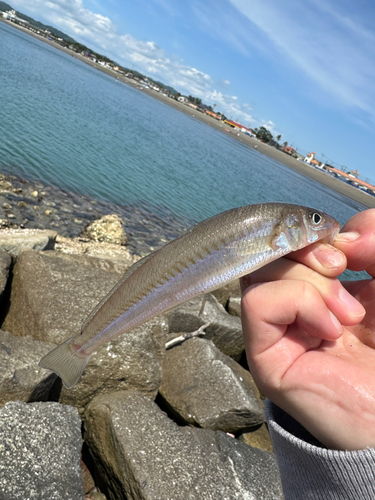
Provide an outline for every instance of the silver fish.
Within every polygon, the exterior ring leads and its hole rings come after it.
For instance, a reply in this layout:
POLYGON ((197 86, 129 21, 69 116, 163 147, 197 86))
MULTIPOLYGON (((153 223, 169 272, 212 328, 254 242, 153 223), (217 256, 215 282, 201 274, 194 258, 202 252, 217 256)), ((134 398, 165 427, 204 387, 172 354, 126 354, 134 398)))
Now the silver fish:
POLYGON ((287 254, 328 236, 332 238, 340 229, 339 223, 329 215, 315 209, 283 203, 265 203, 232 209, 203 221, 163 247, 135 263, 91 313, 84 323, 79 334, 63 343, 41 359, 39 366, 52 370, 61 377, 66 387, 70 388, 78 382, 92 353, 101 345, 139 326, 149 320, 200 294, 209 292, 235 279, 245 275, 287 254))

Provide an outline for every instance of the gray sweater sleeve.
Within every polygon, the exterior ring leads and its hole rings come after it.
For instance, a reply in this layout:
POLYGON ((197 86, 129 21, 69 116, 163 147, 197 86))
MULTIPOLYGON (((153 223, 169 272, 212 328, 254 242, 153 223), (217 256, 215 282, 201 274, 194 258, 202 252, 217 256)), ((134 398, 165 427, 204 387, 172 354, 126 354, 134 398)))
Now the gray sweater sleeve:
POLYGON ((369 449, 351 452, 332 450, 327 449, 302 427, 299 423, 278 407, 269 401, 266 401, 266 414, 271 438, 275 451, 281 476, 285 500, 375 500, 375 449, 369 449))

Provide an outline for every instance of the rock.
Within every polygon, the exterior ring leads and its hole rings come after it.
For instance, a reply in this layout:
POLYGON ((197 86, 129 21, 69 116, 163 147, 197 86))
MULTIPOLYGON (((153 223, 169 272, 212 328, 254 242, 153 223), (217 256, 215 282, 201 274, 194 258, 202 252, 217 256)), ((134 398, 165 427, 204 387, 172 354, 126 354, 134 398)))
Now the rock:
POLYGON ((14 228, 12 229, 19 229, 19 225, 12 222, 7 219, 2 218, 1 220, 0 218, 0 229, 2 233, 4 229, 14 228))
POLYGON ((240 318, 229 315, 225 310, 211 294, 205 294, 205 295, 195 298, 185 303, 171 312, 168 316, 169 331, 178 333, 183 332, 191 332, 196 330, 205 323, 210 322, 210 326, 204 329, 206 333, 205 339, 212 340, 215 345, 225 354, 239 361, 244 350, 244 346, 241 322, 240 318))
POLYGON ((83 485, 85 495, 89 494, 91 492, 96 491, 94 478, 93 478, 91 473, 85 462, 84 462, 82 458, 81 457, 80 465, 82 473, 83 485))
POLYGON ((0 231, 0 250, 7 252, 14 256, 18 256, 22 252, 29 250, 50 250, 54 248, 54 243, 57 235, 56 231, 48 230, 44 230, 28 229, 24 230, 20 229, 9 229, 0 231))
POLYGON ((106 215, 100 219, 95 221, 90 224, 82 231, 81 236, 90 239, 94 241, 111 243, 115 243, 121 245, 127 245, 127 239, 126 234, 123 228, 122 221, 120 217, 116 215, 106 215))
POLYGON ((283 498, 280 479, 275 458, 272 454, 248 446, 219 431, 184 427, 180 428, 159 409, 156 404, 139 393, 128 391, 96 397, 85 412, 85 439, 100 471, 108 487, 108 499, 113 500, 124 498, 135 500, 167 499, 184 500, 241 500, 245 499, 260 500, 275 500, 283 498))
POLYGON ((94 492, 86 496, 84 500, 105 500, 108 498, 102 493, 98 492, 94 492))
POLYGON ((241 297, 229 297, 228 303, 227 306, 228 313, 234 316, 242 317, 241 316, 241 297))
POLYGON ((119 273, 124 267, 129 267, 139 259, 139 257, 132 255, 126 247, 114 243, 94 242, 94 241, 81 238, 68 238, 58 235, 56 241, 55 250, 62 253, 71 254, 76 254, 96 257, 103 259, 114 259, 116 262, 121 261, 121 270, 119 267, 119 273))
POLYGON ((42 499, 57 500, 64 498, 71 500, 82 500, 84 494, 80 462, 80 456, 82 443, 81 432, 81 423, 77 410, 74 408, 53 403, 38 403, 26 404, 22 402, 12 402, 5 405, 0 411, 0 499, 5 500, 16 500, 20 499, 38 500, 42 499))
POLYGON ((242 442, 250 446, 264 450, 273 453, 273 448, 272 444, 266 424, 263 425, 256 429, 250 432, 246 432, 240 435, 238 439, 242 442))
POLYGON ((231 296, 236 297, 241 297, 240 281, 237 279, 233 281, 222 287, 221 287, 211 293, 215 296, 219 303, 226 307, 229 299, 231 296))
POLYGON ((51 216, 52 214, 53 213, 51 209, 46 209, 44 212, 45 215, 47 216, 51 216))
POLYGON ((62 388, 60 399, 61 403, 76 406, 82 414, 87 404, 97 395, 121 390, 136 389, 152 399, 156 397, 162 379, 162 364, 165 351, 165 340, 167 332, 166 321, 162 318, 156 318, 141 326, 102 346, 92 355, 83 375, 77 385, 70 389, 62 388))
POLYGON ((75 335, 80 331, 81 324, 96 305, 116 284, 127 266, 120 262, 77 255, 58 254, 54 252, 38 252, 30 251, 21 253, 14 267, 9 311, 3 324, 3 328, 15 335, 22 336, 30 335, 37 339, 58 344, 75 335))
POLYGON ((23 338, 14 336, 9 333, 0 330, 0 406, 3 406, 6 402, 19 400, 24 402, 37 401, 47 401, 51 387, 55 381, 56 375, 45 369, 39 368, 38 363, 40 359, 52 349, 55 345, 35 340, 30 337, 23 338))
POLYGON ((258 390, 249 372, 236 363, 233 359, 220 352, 211 341, 198 338, 193 338, 167 351, 163 364, 163 376, 160 388, 160 394, 175 414, 186 424, 214 430, 221 430, 225 432, 236 433, 263 423, 265 419, 263 404, 260 400, 258 390))
POLYGON ((3 298, 4 292, 8 281, 10 269, 12 263, 12 259, 10 255, 8 253, 0 251, 0 305, 1 305, 3 298))
POLYGON ((12 185, 11 182, 8 181, 3 179, 0 179, 0 191, 10 191, 12 189, 12 185))
POLYGON ((39 194, 37 190, 35 190, 31 192, 31 196, 35 197, 33 198, 38 198, 39 194))

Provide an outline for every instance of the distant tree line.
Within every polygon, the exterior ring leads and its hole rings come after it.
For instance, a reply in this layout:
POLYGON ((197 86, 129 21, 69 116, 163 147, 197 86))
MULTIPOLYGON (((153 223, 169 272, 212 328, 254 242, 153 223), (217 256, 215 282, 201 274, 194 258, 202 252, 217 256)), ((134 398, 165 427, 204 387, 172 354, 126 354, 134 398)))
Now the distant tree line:
POLYGON ((270 143, 273 139, 273 135, 271 133, 266 127, 262 126, 259 128, 255 128, 254 130, 257 138, 262 141, 266 143, 270 143))
POLYGON ((200 98, 194 97, 190 95, 188 97, 189 102, 198 106, 202 104, 202 100, 200 98))

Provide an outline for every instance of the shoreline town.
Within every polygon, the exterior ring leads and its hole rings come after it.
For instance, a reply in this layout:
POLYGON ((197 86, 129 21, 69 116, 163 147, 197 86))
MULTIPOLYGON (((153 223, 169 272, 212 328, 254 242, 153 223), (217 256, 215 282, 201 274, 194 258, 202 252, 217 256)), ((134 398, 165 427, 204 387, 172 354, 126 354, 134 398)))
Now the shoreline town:
POLYGON ((145 81, 140 81, 134 77, 112 68, 108 65, 100 64, 96 61, 63 45, 57 40, 39 33, 30 27, 23 26, 0 16, 0 20, 8 25, 20 30, 49 45, 105 73, 118 81, 137 89, 156 99, 221 132, 230 136, 260 153, 280 162, 298 172, 369 208, 375 208, 375 187, 357 178, 351 173, 347 174, 339 170, 329 166, 318 167, 313 152, 302 161, 273 146, 259 140, 251 134, 250 130, 238 123, 231 121, 221 121, 214 117, 214 113, 209 114, 199 111, 196 107, 174 99, 156 90, 145 81))

